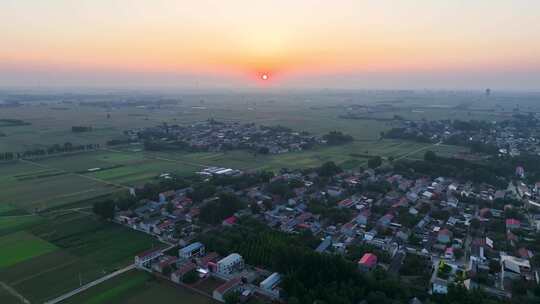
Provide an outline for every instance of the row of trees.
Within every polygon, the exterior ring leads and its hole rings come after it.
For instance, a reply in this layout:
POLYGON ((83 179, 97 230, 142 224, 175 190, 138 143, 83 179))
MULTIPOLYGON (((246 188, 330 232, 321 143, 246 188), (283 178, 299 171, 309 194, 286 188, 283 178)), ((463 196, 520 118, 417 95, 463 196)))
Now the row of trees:
POLYGON ((82 151, 99 149, 101 144, 83 144, 77 145, 70 142, 67 142, 62 145, 58 144, 52 145, 46 148, 38 148, 21 152, 4 152, 0 153, 0 161, 5 160, 14 160, 24 158, 38 157, 56 154, 62 153, 73 152, 78 152, 82 151))
POLYGON ((324 138, 322 139, 326 140, 328 145, 340 145, 348 143, 353 141, 354 139, 351 135, 345 134, 339 131, 332 131, 322 137, 324 138))
POLYGON ((72 132, 76 133, 91 132, 93 130, 92 126, 72 126, 72 132))

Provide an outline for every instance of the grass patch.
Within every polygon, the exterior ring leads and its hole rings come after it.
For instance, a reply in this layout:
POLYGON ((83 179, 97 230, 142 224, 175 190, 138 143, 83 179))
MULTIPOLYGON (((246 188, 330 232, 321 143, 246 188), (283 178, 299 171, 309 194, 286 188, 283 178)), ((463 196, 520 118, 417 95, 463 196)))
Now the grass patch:
POLYGON ((114 278, 90 289, 67 300, 65 303, 79 303, 90 304, 113 303, 119 303, 121 298, 125 297, 132 291, 143 287, 150 278, 150 275, 146 273, 137 271, 132 271, 114 278))
POLYGON ((2 249, 0 252, 0 268, 10 266, 31 258, 53 251, 57 249, 54 245, 36 237, 26 232, 19 232, 10 234, 0 238, 0 246, 2 249))

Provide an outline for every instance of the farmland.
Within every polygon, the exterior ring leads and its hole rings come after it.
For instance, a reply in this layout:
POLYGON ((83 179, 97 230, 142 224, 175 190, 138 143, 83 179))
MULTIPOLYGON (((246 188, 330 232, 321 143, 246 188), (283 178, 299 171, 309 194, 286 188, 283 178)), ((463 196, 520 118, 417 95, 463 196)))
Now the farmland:
POLYGON ((178 286, 168 283, 158 281, 148 274, 140 271, 133 271, 117 277, 100 285, 86 291, 66 301, 65 303, 83 303, 94 304, 117 303, 130 303, 134 304, 155 302, 158 303, 174 303, 178 302, 194 304, 205 304, 218 303, 205 297, 178 286))
POLYGON ((55 250, 56 246, 42 240, 26 232, 18 232, 6 236, 0 237, 0 245, 3 249, 0 253, 0 268, 3 268, 11 266, 23 261, 55 250))
POLYGON ((16 291, 31 302, 41 302, 78 287, 80 283, 86 283, 131 263, 134 255, 151 247, 162 245, 151 237, 111 223, 104 223, 86 211, 56 213, 38 217, 42 219, 24 226, 24 230, 1 237, 2 246, 11 242, 21 244, 16 246, 9 246, 10 250, 1 252, 1 260, 3 264, 0 270, 1 281, 16 291), (16 261, 12 257, 14 251, 18 252, 16 261))

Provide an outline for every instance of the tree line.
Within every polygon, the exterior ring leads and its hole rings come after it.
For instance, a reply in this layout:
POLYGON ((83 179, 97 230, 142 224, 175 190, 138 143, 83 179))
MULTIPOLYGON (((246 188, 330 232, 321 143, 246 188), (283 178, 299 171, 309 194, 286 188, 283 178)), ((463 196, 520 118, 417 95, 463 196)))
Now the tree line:
POLYGON ((91 150, 99 149, 101 144, 81 144, 77 145, 70 142, 67 142, 63 144, 56 144, 49 146, 45 148, 37 148, 20 152, 0 152, 0 161, 4 161, 15 160, 25 158, 40 157, 44 156, 70 152, 77 152, 91 150))

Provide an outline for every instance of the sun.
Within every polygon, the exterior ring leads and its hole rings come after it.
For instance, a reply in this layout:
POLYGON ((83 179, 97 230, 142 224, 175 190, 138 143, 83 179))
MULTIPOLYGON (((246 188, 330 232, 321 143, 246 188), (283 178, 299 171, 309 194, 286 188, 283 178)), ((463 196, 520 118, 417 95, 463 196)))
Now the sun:
POLYGON ((268 74, 264 73, 266 74, 262 74, 261 77, 262 80, 268 80, 269 78, 268 74))

